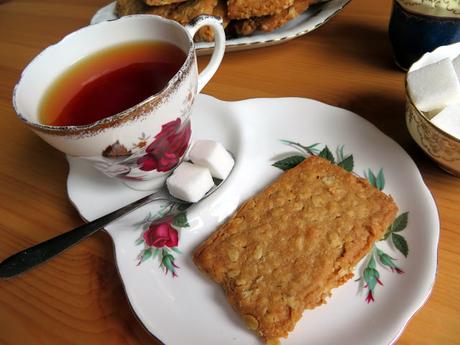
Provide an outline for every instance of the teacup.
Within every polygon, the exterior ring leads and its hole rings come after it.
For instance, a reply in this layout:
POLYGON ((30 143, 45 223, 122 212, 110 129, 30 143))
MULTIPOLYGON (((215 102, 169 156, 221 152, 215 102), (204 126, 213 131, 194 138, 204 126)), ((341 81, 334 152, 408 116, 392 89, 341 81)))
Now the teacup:
POLYGON ((19 118, 44 140, 67 155, 79 157, 91 161, 94 166, 110 177, 120 178, 124 183, 135 189, 146 190, 158 188, 172 169, 180 162, 189 145, 191 133, 190 118, 191 108, 197 95, 215 73, 223 57, 225 49, 225 36, 221 20, 215 17, 206 15, 200 16, 185 27, 174 21, 151 15, 134 15, 85 27, 68 35, 56 44, 47 48, 31 61, 24 70, 19 81, 14 90, 13 101, 14 107, 19 118), (40 123, 38 113, 40 103, 50 84, 73 64, 83 58, 108 47, 128 42, 148 40, 168 42, 183 50, 186 56, 183 64, 162 90, 134 106, 119 113, 88 125, 51 126, 40 123), (193 36, 202 26, 210 26, 215 34, 215 48, 209 63, 203 71, 198 74, 197 63, 193 40, 193 36))

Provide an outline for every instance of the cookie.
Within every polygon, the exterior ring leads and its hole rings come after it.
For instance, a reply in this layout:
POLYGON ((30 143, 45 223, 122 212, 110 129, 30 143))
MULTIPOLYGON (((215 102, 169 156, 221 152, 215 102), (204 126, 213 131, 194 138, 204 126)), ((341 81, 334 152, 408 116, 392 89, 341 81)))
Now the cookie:
POLYGON ((364 179, 352 174, 322 158, 314 156, 307 159, 296 167, 282 174, 278 179, 259 194, 245 202, 233 216, 197 248, 194 254, 194 261, 198 268, 223 287, 229 302, 245 321, 248 328, 254 330, 269 344, 277 343, 279 337, 286 337, 293 329, 305 309, 310 309, 325 303, 333 288, 337 287, 353 277, 353 268, 369 251, 375 242, 381 239, 396 215, 397 208, 391 197, 372 186, 364 179))

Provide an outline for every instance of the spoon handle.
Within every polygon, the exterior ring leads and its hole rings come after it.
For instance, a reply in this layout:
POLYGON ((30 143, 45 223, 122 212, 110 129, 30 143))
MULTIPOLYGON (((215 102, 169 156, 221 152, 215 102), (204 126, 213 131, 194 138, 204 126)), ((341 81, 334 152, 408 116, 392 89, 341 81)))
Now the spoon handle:
POLYGON ((166 196, 164 192, 160 190, 159 192, 151 194, 119 209, 83 225, 24 250, 17 253, 11 256, 0 263, 0 278, 10 278, 28 270, 38 265, 59 254, 65 250, 91 235, 113 221, 150 202, 163 199, 171 201, 171 199, 166 196))

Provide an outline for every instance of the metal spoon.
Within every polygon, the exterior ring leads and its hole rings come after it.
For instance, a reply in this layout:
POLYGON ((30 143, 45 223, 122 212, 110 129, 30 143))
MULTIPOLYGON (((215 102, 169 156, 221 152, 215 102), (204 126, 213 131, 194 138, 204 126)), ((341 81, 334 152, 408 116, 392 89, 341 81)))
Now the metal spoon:
MULTIPOLYGON (((174 197, 170 194, 165 186, 158 191, 144 197, 108 214, 62 234, 47 240, 29 248, 19 252, 9 257, 0 263, 0 278, 10 278, 28 270, 44 262, 57 255, 86 238, 90 236, 113 221, 127 214, 148 203, 162 200, 170 202, 172 211, 177 210, 177 206, 184 205, 180 210, 184 210, 192 205, 192 204, 174 197)), ((209 196, 213 193, 223 184, 224 180, 214 179, 215 184, 205 195, 201 200, 209 196)), ((161 220, 156 221, 161 223, 161 220)))

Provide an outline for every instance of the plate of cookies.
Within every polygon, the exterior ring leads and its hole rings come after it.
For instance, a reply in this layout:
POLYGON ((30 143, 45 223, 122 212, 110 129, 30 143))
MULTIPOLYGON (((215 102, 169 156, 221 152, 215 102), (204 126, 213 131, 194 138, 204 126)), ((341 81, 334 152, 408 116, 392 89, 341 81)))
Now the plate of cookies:
MULTIPOLYGON (((435 280, 440 226, 436 205, 414 162, 400 146, 363 118, 346 110, 305 98, 252 99, 236 102, 225 102, 206 95, 199 95, 191 116, 193 147, 202 139, 221 143, 232 155, 235 164, 230 174, 215 193, 183 211, 171 213, 169 203, 151 203, 105 227, 113 240, 117 266, 132 309, 146 329, 160 342, 166 344, 254 344, 324 344, 385 345, 394 343, 410 319, 429 297, 435 280)), ((70 200, 84 219, 93 220, 149 193, 132 190, 117 180, 107 178, 83 160, 69 157, 68 195, 70 200)))
MULTIPOLYGON (((343 9, 350 0, 272 0, 268 1, 254 0, 127 0, 117 0, 100 9, 92 18, 91 25, 103 21, 116 19, 122 16, 136 14, 154 14, 175 20, 184 25, 188 24, 193 18, 201 14, 210 14, 222 17, 227 37, 227 51, 236 51, 278 44, 306 34, 321 26, 343 9)), ((203 28, 195 36, 197 54, 207 54, 212 51, 213 43, 213 34, 210 28, 203 28)))

